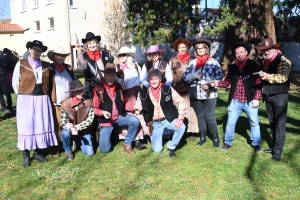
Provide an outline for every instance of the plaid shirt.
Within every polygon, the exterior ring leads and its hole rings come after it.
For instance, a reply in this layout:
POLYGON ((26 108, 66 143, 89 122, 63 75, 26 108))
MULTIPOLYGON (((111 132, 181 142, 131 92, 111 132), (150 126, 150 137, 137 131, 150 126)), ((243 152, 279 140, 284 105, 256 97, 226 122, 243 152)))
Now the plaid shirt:
MULTIPOLYGON (((232 99, 238 99, 238 101, 243 103, 248 102, 244 86, 242 79, 242 75, 243 73, 244 67, 239 67, 239 77, 238 82, 235 89, 234 94, 232 99)), ((259 76, 256 76, 255 94, 254 99, 259 101, 261 97, 261 80, 259 76)), ((226 77, 223 81, 219 81, 218 83, 218 87, 223 88, 227 88, 230 84, 231 86, 231 80, 229 76, 229 74, 228 73, 226 77)), ((257 71, 259 70, 259 66, 257 63, 256 66, 257 71)))
POLYGON ((290 60, 283 56, 281 58, 280 64, 279 62, 278 68, 277 70, 278 74, 269 74, 269 77, 267 81, 272 84, 281 83, 283 83, 287 81, 289 77, 289 75, 291 71, 291 64, 292 64, 290 60))
MULTIPOLYGON (((91 108, 86 119, 82 122, 81 123, 74 126, 74 128, 78 131, 80 131, 87 128, 92 124, 94 117, 94 110, 95 109, 91 108)), ((62 108, 61 115, 60 124, 63 129, 65 129, 70 132, 71 131, 70 129, 66 127, 66 125, 69 121, 68 117, 65 111, 62 108)), ((78 110, 78 106, 75 106, 74 109, 77 110, 78 110)))
MULTIPOLYGON (((187 105, 184 99, 171 87, 171 92, 173 103, 176 107, 178 111, 178 119, 182 119, 183 120, 186 114, 187 105)), ((160 103, 159 103, 161 99, 161 94, 158 101, 156 101, 154 97, 151 93, 149 89, 148 88, 148 93, 151 100, 154 106, 154 109, 153 120, 160 119, 164 117, 166 117, 165 116, 161 107, 160 103)), ((140 100, 140 94, 139 94, 136 103, 135 108, 136 112, 137 110, 140 114, 142 110, 141 98, 140 100)), ((139 118, 141 125, 145 125, 146 123, 142 114, 136 116, 139 118)))
MULTIPOLYGON (((183 76, 184 81, 191 84, 190 87, 197 87, 197 99, 207 99, 207 93, 206 91, 202 89, 202 85, 209 83, 214 80, 216 80, 220 81, 223 77, 223 73, 221 68, 219 64, 215 59, 211 58, 207 60, 207 61, 203 67, 197 70, 195 69, 196 67, 196 59, 192 60, 186 70, 183 76), (194 80, 194 77, 198 77, 198 73, 202 73, 202 77, 201 79, 195 78, 194 80)), ((211 89, 211 93, 209 97, 209 99, 218 97, 217 96, 217 88, 209 88, 211 89)))

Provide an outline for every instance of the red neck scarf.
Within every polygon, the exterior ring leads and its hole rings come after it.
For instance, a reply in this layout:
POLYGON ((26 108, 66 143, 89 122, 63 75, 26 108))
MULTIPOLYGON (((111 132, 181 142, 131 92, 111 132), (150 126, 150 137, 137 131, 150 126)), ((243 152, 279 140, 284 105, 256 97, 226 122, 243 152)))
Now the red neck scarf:
POLYGON ((104 80, 103 84, 106 90, 110 97, 111 95, 112 98, 115 97, 116 91, 116 83, 115 83, 112 85, 111 86, 107 85, 105 81, 104 80))
POLYGON ((159 101, 160 93, 161 93, 161 89, 163 84, 161 83, 160 83, 157 88, 153 88, 150 84, 150 87, 149 88, 156 101, 159 101))
POLYGON ((199 54, 196 58, 196 70, 197 70, 203 67, 208 59, 210 58, 210 54, 205 54, 207 55, 199 56, 199 54))
POLYGON ((236 57, 235 62, 235 63, 239 68, 243 68, 246 64, 249 58, 247 55, 243 61, 239 61, 236 57))
POLYGON ((54 61, 53 63, 56 69, 59 73, 62 73, 65 69, 65 64, 60 65, 58 64, 54 61))
POLYGON ((100 50, 92 51, 88 50, 88 55, 92 60, 96 61, 101 58, 101 54, 100 50))
POLYGON ((79 99, 77 98, 73 95, 72 94, 71 101, 71 107, 73 107, 77 105, 82 101, 83 101, 83 99, 79 99))
POLYGON ((266 70, 269 66, 272 61, 274 61, 274 60, 278 53, 276 52, 278 51, 274 51, 274 52, 271 58, 269 59, 264 59, 263 62, 263 68, 265 72, 266 70))
POLYGON ((181 63, 185 64, 186 62, 190 57, 190 53, 188 52, 184 53, 186 54, 182 54, 178 53, 177 56, 181 63))

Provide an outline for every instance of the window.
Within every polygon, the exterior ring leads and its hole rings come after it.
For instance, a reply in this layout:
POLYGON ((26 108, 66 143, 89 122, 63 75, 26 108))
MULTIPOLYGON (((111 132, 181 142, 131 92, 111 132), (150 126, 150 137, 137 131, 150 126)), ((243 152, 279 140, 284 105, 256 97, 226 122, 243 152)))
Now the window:
POLYGON ((73 7, 74 5, 74 0, 69 0, 70 6, 73 7))
POLYGON ((40 21, 35 21, 36 25, 36 31, 39 32, 40 30, 40 21))
POLYGON ((52 3, 53 0, 48 0, 48 3, 52 3))
POLYGON ((22 0, 22 11, 26 11, 26 0, 22 0))
POLYGON ((38 0, 34 0, 34 7, 38 7, 39 5, 38 4, 38 0))
POLYGON ((53 29, 54 27, 54 18, 52 17, 53 18, 49 18, 49 21, 50 29, 53 29))

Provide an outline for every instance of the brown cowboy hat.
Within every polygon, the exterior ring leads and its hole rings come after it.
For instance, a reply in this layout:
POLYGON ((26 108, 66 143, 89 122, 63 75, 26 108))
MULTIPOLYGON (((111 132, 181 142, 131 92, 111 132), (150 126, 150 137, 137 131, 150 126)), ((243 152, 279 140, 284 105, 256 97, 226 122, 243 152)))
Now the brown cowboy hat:
POLYGON ((279 43, 275 44, 274 43, 273 39, 271 38, 267 38, 263 40, 260 46, 255 46, 255 48, 261 51, 262 50, 268 49, 273 47, 277 49, 281 46, 280 45, 279 43))
POLYGON ((196 44, 203 43, 207 45, 209 49, 211 45, 211 42, 210 41, 205 39, 199 39, 201 38, 198 39, 192 43, 192 44, 195 49, 196 44))
POLYGON ((116 68, 115 64, 111 63, 107 63, 104 70, 104 73, 116 73, 116 68))
POLYGON ((192 43, 188 40, 184 38, 180 38, 178 39, 173 43, 172 48, 176 51, 178 51, 178 48, 179 44, 183 43, 187 45, 189 50, 192 45, 192 43))
POLYGON ((32 46, 37 46, 41 48, 42 48, 42 52, 43 52, 47 51, 48 47, 43 45, 43 43, 42 42, 37 40, 33 40, 32 42, 28 41, 26 44, 26 48, 28 49, 34 47, 32 46))
POLYGON ((73 80, 69 82, 69 91, 65 92, 67 93, 68 92, 72 92, 84 89, 84 88, 88 86, 83 86, 83 84, 78 80, 73 80))
POLYGON ((247 55, 249 55, 251 51, 251 47, 248 43, 242 42, 237 42, 230 47, 232 54, 235 54, 235 49, 239 47, 244 47, 247 51, 247 55))

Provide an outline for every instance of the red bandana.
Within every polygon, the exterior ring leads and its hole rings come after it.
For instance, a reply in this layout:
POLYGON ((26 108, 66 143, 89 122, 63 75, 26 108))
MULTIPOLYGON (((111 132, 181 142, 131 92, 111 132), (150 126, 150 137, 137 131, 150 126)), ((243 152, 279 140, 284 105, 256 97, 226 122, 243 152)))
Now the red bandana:
POLYGON ((93 51, 88 50, 88 55, 92 60, 96 61, 101 58, 101 52, 99 50, 93 51))
POLYGON ((274 61, 274 60, 277 55, 277 51, 274 51, 274 52, 271 58, 269 59, 264 59, 263 62, 263 67, 264 71, 266 71, 272 61, 274 61))
POLYGON ((186 62, 190 57, 190 53, 188 52, 184 53, 186 54, 182 54, 178 53, 177 56, 181 63, 185 64, 186 62))
POLYGON ((210 57, 210 54, 205 54, 207 55, 199 56, 199 54, 196 58, 196 70, 197 70, 203 67, 207 61, 210 57))
POLYGON ((156 101, 160 101, 159 100, 161 89, 163 84, 161 83, 160 83, 157 88, 153 88, 150 84, 150 87, 149 88, 156 101))
POLYGON ((247 55, 243 61, 239 61, 236 57, 235 62, 235 63, 239 68, 243 68, 246 64, 249 58, 247 55))
POLYGON ((77 105, 82 101, 83 101, 83 99, 79 99, 77 98, 73 95, 72 94, 71 101, 71 107, 73 107, 77 105))
POLYGON ((60 65, 55 62, 53 62, 54 65, 56 69, 59 73, 62 73, 65 69, 65 64, 60 65))
POLYGON ((116 91, 116 83, 115 83, 111 86, 107 85, 105 82, 104 80, 103 84, 106 90, 110 97, 111 95, 112 98, 115 97, 116 91))

